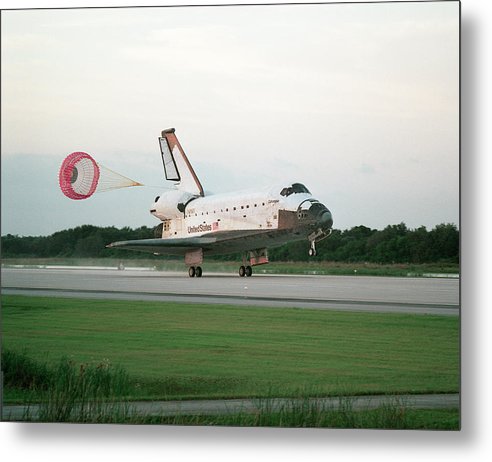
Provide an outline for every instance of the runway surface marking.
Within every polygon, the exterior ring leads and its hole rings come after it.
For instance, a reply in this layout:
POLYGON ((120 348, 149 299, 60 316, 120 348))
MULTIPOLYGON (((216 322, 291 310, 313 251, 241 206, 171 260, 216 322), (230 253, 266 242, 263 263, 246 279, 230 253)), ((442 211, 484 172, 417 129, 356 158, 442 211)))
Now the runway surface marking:
POLYGON ((81 291, 50 289, 20 289, 12 288, 2 290, 2 294, 9 295, 44 296, 63 298, 68 297, 78 298, 97 299, 148 301, 188 303, 232 305, 251 307, 291 308, 324 310, 393 313, 420 314, 426 314, 450 316, 459 316, 459 308, 452 306, 427 305, 397 304, 377 302, 341 301, 316 301, 303 299, 295 300, 286 300, 245 297, 213 296, 165 294, 158 294, 105 291, 81 291))

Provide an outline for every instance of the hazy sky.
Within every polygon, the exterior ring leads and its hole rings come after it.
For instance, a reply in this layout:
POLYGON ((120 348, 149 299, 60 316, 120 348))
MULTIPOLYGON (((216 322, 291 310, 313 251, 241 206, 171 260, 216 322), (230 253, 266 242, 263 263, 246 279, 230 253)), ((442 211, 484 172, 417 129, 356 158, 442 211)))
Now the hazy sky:
POLYGON ((1 234, 40 235, 83 224, 126 226, 157 225, 158 221, 148 213, 151 202, 165 184, 157 137, 162 129, 173 126, 207 193, 264 185, 281 179, 301 181, 333 212, 335 228, 343 229, 362 224, 376 229, 404 221, 411 228, 424 225, 430 228, 442 222, 459 223, 459 21, 458 2, 280 6, 18 11, 2 11, 2 109, 1 234), (149 186, 96 194, 86 201, 71 201, 59 191, 57 179, 59 165, 67 154, 78 149, 91 153, 99 162, 149 186))

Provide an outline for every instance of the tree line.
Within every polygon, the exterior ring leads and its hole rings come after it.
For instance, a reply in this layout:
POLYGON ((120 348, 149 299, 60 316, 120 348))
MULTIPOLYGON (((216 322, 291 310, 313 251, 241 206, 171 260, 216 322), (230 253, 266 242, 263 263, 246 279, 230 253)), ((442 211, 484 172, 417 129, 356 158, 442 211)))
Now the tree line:
MULTIPOLYGON (((402 263, 459 262, 459 232, 455 224, 439 224, 429 231, 423 226, 416 229, 410 229, 403 223, 390 225, 381 230, 372 229, 362 225, 346 230, 333 230, 331 236, 317 243, 317 260, 345 262, 402 263)), ((1 252, 3 258, 103 258, 107 257, 118 258, 157 258, 152 255, 118 249, 109 249, 104 246, 109 243, 122 240, 154 238, 154 229, 145 226, 134 229, 127 227, 119 229, 115 227, 98 227, 90 225, 85 225, 57 232, 49 236, 20 236, 8 234, 1 237, 1 252)), ((275 261, 306 261, 314 259, 308 256, 309 245, 307 240, 294 242, 269 250, 270 260, 275 261)))
MULTIPOLYGON (((439 224, 429 231, 423 226, 416 229, 410 229, 403 223, 396 225, 390 225, 381 230, 372 229, 365 226, 357 226, 347 230, 334 230, 330 236, 316 244, 318 259, 341 262, 401 263, 427 263, 436 262, 459 263, 459 232, 455 224, 439 224)), ((311 258, 306 255, 308 247, 304 241, 292 243, 271 251, 270 255, 277 260, 305 261, 311 258)))

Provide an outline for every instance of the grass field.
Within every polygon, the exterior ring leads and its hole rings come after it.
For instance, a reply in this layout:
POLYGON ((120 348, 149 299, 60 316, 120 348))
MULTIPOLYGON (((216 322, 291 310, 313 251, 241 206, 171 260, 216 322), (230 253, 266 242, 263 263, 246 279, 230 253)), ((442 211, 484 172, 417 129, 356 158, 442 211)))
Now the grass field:
MULTIPOLYGON (((189 398, 360 394, 457 392, 459 387, 459 319, 455 317, 420 315, 366 313, 167 303, 46 298, 15 296, 2 296, 2 347, 22 352, 36 360, 56 364, 64 355, 76 362, 96 364, 103 361, 122 366, 129 374, 132 384, 131 399, 170 399, 189 398)), ((6 390, 5 399, 12 400, 20 399, 17 392, 6 390)))

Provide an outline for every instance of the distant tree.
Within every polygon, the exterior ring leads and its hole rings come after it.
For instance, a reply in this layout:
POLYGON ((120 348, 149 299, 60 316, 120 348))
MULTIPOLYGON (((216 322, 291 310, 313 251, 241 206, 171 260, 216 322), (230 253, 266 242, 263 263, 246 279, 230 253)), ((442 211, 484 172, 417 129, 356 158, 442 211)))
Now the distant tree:
POLYGON ((447 260, 455 262, 459 262, 459 233, 455 224, 439 224, 429 233, 430 249, 430 256, 433 261, 442 260, 447 260))
POLYGON ((104 242, 100 234, 95 234, 80 238, 77 240, 73 254, 73 256, 80 257, 98 257, 101 253, 105 246, 104 242))
POLYGON ((407 238, 407 242, 409 257, 408 261, 411 263, 424 263, 432 261, 430 243, 429 238, 429 234, 425 226, 421 226, 409 234, 407 238))

